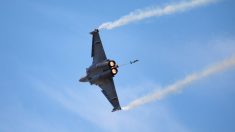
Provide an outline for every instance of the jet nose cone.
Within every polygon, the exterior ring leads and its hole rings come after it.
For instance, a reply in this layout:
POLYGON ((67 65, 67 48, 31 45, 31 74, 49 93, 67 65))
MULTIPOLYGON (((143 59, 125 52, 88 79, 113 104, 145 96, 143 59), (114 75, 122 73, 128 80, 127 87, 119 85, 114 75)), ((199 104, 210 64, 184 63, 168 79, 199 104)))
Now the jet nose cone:
POLYGON ((86 76, 81 78, 78 80, 81 82, 87 82, 88 81, 86 76))

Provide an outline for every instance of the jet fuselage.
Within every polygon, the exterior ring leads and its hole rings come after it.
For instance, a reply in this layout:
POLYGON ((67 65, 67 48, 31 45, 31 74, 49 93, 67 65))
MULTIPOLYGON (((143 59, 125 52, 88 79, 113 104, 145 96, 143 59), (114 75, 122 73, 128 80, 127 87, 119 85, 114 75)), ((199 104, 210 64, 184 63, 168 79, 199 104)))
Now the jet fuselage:
POLYGON ((86 69, 86 74, 87 74, 86 76, 81 78, 79 81, 82 82, 90 82, 90 84, 99 84, 99 82, 100 82, 104 79, 108 78, 113 77, 117 74, 118 70, 118 66, 114 60, 103 60, 105 61, 96 64, 92 64, 89 68, 86 69))

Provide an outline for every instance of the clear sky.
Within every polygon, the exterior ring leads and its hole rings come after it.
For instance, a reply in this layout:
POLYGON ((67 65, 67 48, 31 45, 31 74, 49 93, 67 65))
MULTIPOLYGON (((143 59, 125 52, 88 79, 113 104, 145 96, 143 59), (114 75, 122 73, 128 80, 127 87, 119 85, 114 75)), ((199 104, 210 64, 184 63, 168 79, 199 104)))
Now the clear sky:
MULTIPOLYGON (((88 131, 107 132, 132 131, 169 132, 210 132, 235 131, 235 107, 234 103, 235 97, 235 68, 225 71, 195 82, 182 91, 155 102, 138 107, 129 111, 111 112, 112 108, 97 86, 92 86, 87 83, 79 83, 78 79, 85 74, 85 68, 91 64, 91 37, 89 32, 104 22, 113 21, 137 9, 143 9, 157 6, 162 7, 170 3, 176 3, 182 0, 138 0, 132 1, 121 0, 117 1, 113 0, 86 1, 72 0, 6 0, 0 2, 0 56, 1 60, 0 67, 0 132, 80 132, 88 131)), ((99 32, 108 58, 116 60, 117 63, 122 64, 134 59, 140 59, 139 63, 120 68, 114 80, 121 105, 124 106, 135 99, 160 89, 165 86, 169 85, 191 73, 198 71, 235 54, 235 1, 229 0, 221 0, 217 2, 189 10, 164 16, 149 18, 110 30, 103 30, 99 32)))

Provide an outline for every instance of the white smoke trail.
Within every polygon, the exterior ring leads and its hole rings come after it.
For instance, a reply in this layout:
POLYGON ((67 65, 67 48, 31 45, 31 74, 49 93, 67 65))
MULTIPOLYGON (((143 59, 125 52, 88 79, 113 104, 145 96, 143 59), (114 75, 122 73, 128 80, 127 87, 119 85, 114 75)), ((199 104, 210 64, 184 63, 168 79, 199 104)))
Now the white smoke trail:
POLYGON ((119 19, 112 22, 106 22, 100 25, 98 29, 112 29, 118 27, 134 22, 142 20, 146 18, 148 18, 156 16, 161 16, 171 14, 182 11, 189 10, 189 9, 208 4, 217 1, 215 0, 192 0, 190 1, 184 1, 179 3, 166 5, 166 6, 162 8, 156 7, 152 8, 140 9, 133 12, 131 12, 127 15, 120 18, 119 19))
POLYGON ((125 110, 129 110, 136 107, 140 106, 153 101, 158 100, 173 93, 175 93, 185 88, 186 88, 186 86, 200 79, 202 79, 209 76, 222 71, 233 67, 234 65, 235 67, 235 56, 231 57, 214 65, 206 69, 199 72, 194 73, 187 76, 183 79, 176 82, 166 87, 159 91, 145 96, 137 99, 132 102, 126 106, 121 109, 125 110))

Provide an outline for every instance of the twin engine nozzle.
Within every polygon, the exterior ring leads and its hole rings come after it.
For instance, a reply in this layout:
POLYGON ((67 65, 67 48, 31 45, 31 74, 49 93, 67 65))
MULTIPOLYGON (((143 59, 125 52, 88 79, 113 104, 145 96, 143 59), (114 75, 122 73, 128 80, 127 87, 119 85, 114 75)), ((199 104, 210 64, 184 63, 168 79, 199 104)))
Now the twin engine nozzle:
POLYGON ((116 62, 113 60, 109 60, 109 63, 108 63, 111 69, 112 74, 115 75, 118 73, 118 68, 117 70, 118 66, 117 64, 116 66, 116 62))

